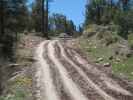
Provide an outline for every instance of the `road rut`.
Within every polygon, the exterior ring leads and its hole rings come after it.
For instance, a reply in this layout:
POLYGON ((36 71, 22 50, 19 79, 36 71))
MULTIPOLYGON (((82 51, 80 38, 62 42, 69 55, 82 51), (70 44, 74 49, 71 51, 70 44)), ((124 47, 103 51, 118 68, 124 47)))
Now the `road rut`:
POLYGON ((35 76, 36 80, 36 86, 38 89, 36 90, 36 94, 37 100, 133 100, 133 87, 131 86, 130 90, 126 88, 121 86, 117 80, 112 77, 110 77, 105 73, 98 69, 93 65, 88 63, 86 59, 84 58, 78 53, 72 49, 67 48, 61 41, 57 40, 48 40, 39 44, 36 50, 35 58, 36 57, 37 58, 36 67, 36 72, 35 76))

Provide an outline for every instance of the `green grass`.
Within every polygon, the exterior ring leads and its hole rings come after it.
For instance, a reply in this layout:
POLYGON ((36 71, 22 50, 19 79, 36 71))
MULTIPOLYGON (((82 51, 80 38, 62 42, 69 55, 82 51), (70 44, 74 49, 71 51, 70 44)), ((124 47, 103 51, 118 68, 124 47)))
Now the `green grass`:
POLYGON ((130 34, 128 37, 128 41, 129 45, 133 48, 133 34, 130 34))
POLYGON ((17 77, 14 81, 10 82, 11 83, 7 85, 9 86, 8 89, 9 94, 5 94, 7 95, 5 96, 0 97, 0 100, 29 100, 30 99, 31 100, 32 95, 29 89, 28 90, 29 85, 30 87, 31 85, 32 80, 30 78, 24 77, 20 76, 22 77, 17 77))
POLYGON ((125 60, 121 61, 123 62, 117 63, 112 63, 113 67, 113 71, 118 74, 122 73, 122 74, 126 75, 129 79, 133 80, 133 57, 129 58, 125 60))
MULTIPOLYGON (((7 93, 5 93, 5 95, 1 97, 0 96, 0 100, 33 100, 32 91, 31 92, 32 86, 32 78, 30 74, 32 73, 25 73, 21 74, 21 72, 18 76, 10 80, 5 84, 7 84, 6 89, 7 93)), ((31 59, 32 55, 32 49, 34 48, 27 47, 27 48, 24 46, 22 45, 26 42, 29 42, 24 39, 27 38, 21 35, 22 37, 19 36, 20 39, 19 40, 17 44, 18 44, 16 50, 15 55, 16 59, 16 63, 20 65, 21 66, 19 66, 16 68, 21 70, 21 68, 24 69, 25 67, 29 67, 31 66, 33 62, 27 59, 29 56, 31 59)), ((26 68, 25 70, 27 70, 26 68)), ((28 69, 29 71, 29 68, 28 69)))
POLYGON ((102 59, 104 60, 97 63, 103 64, 108 62, 112 64, 112 67, 114 74, 123 74, 129 78, 129 79, 133 80, 133 57, 127 58, 125 59, 124 57, 117 55, 117 57, 114 53, 114 49, 117 45, 117 43, 111 44, 111 46, 107 47, 109 46, 103 46, 103 45, 99 43, 99 41, 94 38, 89 38, 88 40, 83 38, 80 38, 79 43, 79 47, 80 45, 81 51, 82 49, 84 53, 85 52, 93 62, 96 62, 98 58, 101 58, 99 57, 104 58, 102 59), (111 60, 109 60, 109 56, 110 57, 113 56, 115 57, 115 59, 111 60), (120 62, 116 62, 116 58, 118 58, 122 60, 120 62))
POLYGON ((113 56, 113 54, 110 48, 105 48, 104 46, 100 45, 97 44, 99 43, 95 43, 95 40, 92 40, 88 41, 83 39, 81 40, 80 41, 80 45, 83 49, 84 50, 85 50, 88 55, 92 58, 94 59, 92 60, 96 60, 101 57, 105 60, 103 61, 108 61, 108 59, 112 54, 113 56), (90 44, 92 45, 89 45, 90 44))
POLYGON ((0 97, 0 100, 26 100, 27 96, 27 93, 29 93, 24 90, 21 89, 23 88, 17 87, 13 89, 15 90, 12 91, 12 94, 8 94, 7 96, 0 97))

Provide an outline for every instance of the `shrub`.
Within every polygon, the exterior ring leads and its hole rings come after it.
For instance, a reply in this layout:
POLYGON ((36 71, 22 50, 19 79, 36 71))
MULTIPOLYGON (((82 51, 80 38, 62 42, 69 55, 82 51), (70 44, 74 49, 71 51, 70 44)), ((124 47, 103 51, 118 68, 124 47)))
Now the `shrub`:
POLYGON ((119 12, 119 15, 118 13, 115 19, 115 23, 120 26, 119 29, 119 35, 126 39, 128 38, 129 31, 133 31, 133 11, 128 11, 130 12, 119 12))
POLYGON ((129 34, 128 36, 128 40, 129 44, 133 50, 133 34, 129 34))

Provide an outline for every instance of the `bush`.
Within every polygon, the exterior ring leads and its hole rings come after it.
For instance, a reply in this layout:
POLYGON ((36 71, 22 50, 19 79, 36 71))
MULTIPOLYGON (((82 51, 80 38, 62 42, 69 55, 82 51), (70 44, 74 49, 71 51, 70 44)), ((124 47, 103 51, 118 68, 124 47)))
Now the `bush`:
POLYGON ((133 11, 130 11, 126 12, 119 12, 116 17, 115 19, 115 23, 120 26, 119 29, 119 35, 126 39, 128 38, 129 31, 132 31, 133 33, 133 11))
POLYGON ((118 39, 115 35, 114 37, 110 31, 104 33, 100 33, 96 36, 99 38, 100 37, 103 43, 107 46, 108 46, 113 43, 117 42, 118 39))
POLYGON ((128 36, 128 40, 129 44, 133 50, 133 34, 129 34, 128 36))

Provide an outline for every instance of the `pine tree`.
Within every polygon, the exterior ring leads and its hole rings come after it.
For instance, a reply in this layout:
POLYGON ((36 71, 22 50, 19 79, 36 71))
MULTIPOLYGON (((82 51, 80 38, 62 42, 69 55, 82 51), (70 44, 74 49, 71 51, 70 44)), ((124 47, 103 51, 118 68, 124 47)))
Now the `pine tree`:
POLYGON ((32 10, 32 17, 33 25, 33 29, 35 29, 35 31, 40 32, 41 32, 42 28, 41 29, 42 22, 41 24, 42 20, 42 7, 41 9, 42 5, 42 0, 36 0, 33 5, 32 10))
POLYGON ((51 32, 56 34, 65 33, 70 34, 68 35, 73 35, 76 31, 76 26, 75 26, 73 21, 72 20, 68 20, 66 16, 61 14, 56 13, 52 14, 52 17, 51 15, 49 21, 51 22, 49 23, 50 29, 51 32))
POLYGON ((72 20, 68 21, 70 20, 67 21, 67 25, 66 29, 67 29, 66 33, 68 33, 70 35, 74 35, 74 34, 76 31, 76 26, 75 26, 73 21, 72 20))
POLYGON ((2 36, 5 32, 4 23, 4 7, 5 3, 4 0, 1 0, 0 3, 0 41, 2 36))
POLYGON ((6 23, 6 27, 9 27, 12 31, 21 32, 26 29, 28 20, 28 9, 26 5, 26 0, 10 0, 10 3, 8 0, 7 4, 8 2, 7 6, 6 15, 7 16, 6 20, 7 18, 6 23))
POLYGON ((13 33, 16 33, 24 31, 24 29, 26 29, 28 14, 28 12, 26 4, 26 0, 3 0, 1 1, 0 2, 0 7, 3 9, 0 9, 0 22, 1 26, 0 31, 1 29, 1 35, 0 39, 3 45, 2 50, 4 55, 5 54, 9 56, 11 55, 12 48, 15 35, 18 35, 13 33))

